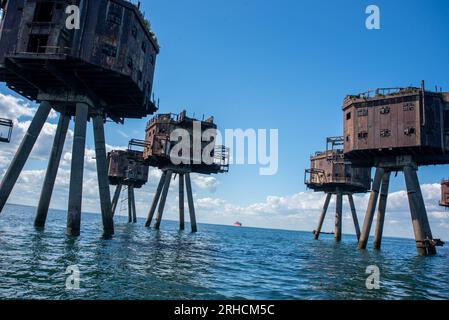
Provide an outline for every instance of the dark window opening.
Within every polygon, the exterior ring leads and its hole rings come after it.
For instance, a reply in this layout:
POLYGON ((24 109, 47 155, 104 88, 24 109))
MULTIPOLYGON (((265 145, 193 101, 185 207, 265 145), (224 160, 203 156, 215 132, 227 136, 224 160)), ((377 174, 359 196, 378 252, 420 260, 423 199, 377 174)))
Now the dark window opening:
POLYGON ((108 56, 112 57, 116 57, 117 53, 117 48, 111 45, 107 44, 103 44, 102 49, 102 53, 108 56))
POLYGON ((127 64, 130 69, 134 68, 133 67, 133 59, 130 57, 128 57, 127 60, 127 64))
POLYGON ((347 136, 346 137, 346 142, 350 142, 350 135, 349 135, 347 136))
POLYGON ((357 112, 358 117, 363 117, 368 116, 368 109, 359 109, 357 112))
POLYGON ((34 22, 46 22, 44 23, 52 22, 53 16, 54 2, 38 2, 36 5, 35 13, 34 18, 34 22))
POLYGON ((407 103, 406 102, 403 106, 403 111, 413 111, 415 108, 415 104, 411 102, 407 103))
POLYGON ((387 137, 390 137, 391 135, 391 130, 387 129, 383 129, 382 131, 381 129, 380 136, 385 138, 387 137))
POLYGON ((384 114, 389 114, 391 110, 389 106, 385 106, 380 109, 380 114, 386 115, 384 114))
POLYGON ((346 115, 346 120, 350 120, 351 118, 351 112, 348 112, 346 115))
POLYGON ((27 52, 34 53, 45 53, 48 41, 48 35, 31 35, 29 39, 28 47, 27 52))
POLYGON ((121 19, 121 14, 116 12, 109 12, 108 14, 107 21, 112 23, 120 25, 121 23, 122 17, 121 19))
POLYGON ((408 136, 410 136, 416 134, 416 129, 412 127, 408 128, 407 127, 404 131, 404 134, 408 136))
POLYGON ((133 26, 131 32, 132 36, 135 38, 137 38, 137 27, 135 26, 133 26))
POLYGON ((358 138, 361 139, 366 139, 368 136, 368 132, 364 131, 358 133, 358 138))

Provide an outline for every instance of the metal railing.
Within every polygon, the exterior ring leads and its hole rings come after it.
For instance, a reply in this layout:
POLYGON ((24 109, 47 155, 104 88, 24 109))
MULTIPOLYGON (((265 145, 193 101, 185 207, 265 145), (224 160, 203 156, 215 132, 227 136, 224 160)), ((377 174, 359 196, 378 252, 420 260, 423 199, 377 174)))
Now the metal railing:
POLYGON ((11 141, 13 126, 13 121, 9 119, 0 118, 0 129, 2 128, 6 128, 6 133, 4 136, 4 132, 0 131, 0 142, 6 143, 10 143, 11 141))
POLYGON ((327 178, 326 178, 324 170, 318 169, 307 169, 305 170, 304 179, 304 184, 309 185, 313 184, 317 185, 321 185, 327 183, 327 178))
POLYGON ((219 166, 221 172, 229 172, 229 167, 230 149, 224 146, 215 146, 214 151, 214 164, 219 166))

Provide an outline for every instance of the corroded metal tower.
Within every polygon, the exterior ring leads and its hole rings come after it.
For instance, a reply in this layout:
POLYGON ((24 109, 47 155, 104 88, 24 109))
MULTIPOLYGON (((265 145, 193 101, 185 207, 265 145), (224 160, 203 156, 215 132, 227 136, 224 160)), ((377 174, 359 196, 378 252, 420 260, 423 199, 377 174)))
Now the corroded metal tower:
POLYGON ((380 249, 390 177, 392 172, 403 171, 407 188, 411 214, 416 241, 417 250, 420 255, 433 255, 437 252, 435 246, 442 243, 433 238, 417 174, 418 166, 449 164, 449 93, 425 91, 423 81, 420 88, 413 87, 388 89, 379 89, 355 96, 347 96, 343 104, 344 115, 344 127, 345 137, 344 148, 345 156, 355 165, 359 167, 376 167, 376 172, 359 244, 359 249, 366 249, 380 191, 378 219, 375 235, 374 245, 376 249, 380 249))
POLYGON ((358 240, 360 237, 360 229, 356 209, 353 198, 353 194, 360 193, 366 193, 370 189, 371 179, 371 170, 368 168, 354 168, 349 161, 346 160, 342 149, 344 137, 332 137, 327 139, 327 146, 325 152, 318 152, 311 157, 311 169, 306 169, 305 180, 307 187, 317 192, 322 192, 326 193, 326 199, 322 211, 317 230, 314 231, 314 237, 317 241, 320 235, 329 204, 333 195, 336 195, 336 209, 334 235, 336 241, 341 241, 342 235, 342 229, 343 197, 345 194, 348 198, 356 233, 358 240))
POLYGON ((5 143, 10 143, 11 141, 12 132, 13 128, 13 121, 9 119, 0 118, 0 142, 5 143))
POLYGON ((113 0, 84 1, 78 0, 16 0, 1 2, 3 13, 0 30, 0 79, 10 88, 23 96, 40 104, 32 122, 0 186, 0 211, 2 210, 52 108, 60 114, 59 122, 38 207, 35 224, 38 228, 44 226, 64 143, 71 118, 75 119, 67 226, 67 234, 76 236, 80 234, 83 173, 87 122, 91 119, 93 123, 102 216, 105 235, 114 233, 108 178, 104 130, 104 123, 108 118, 122 124, 125 118, 141 118, 155 112, 156 108, 151 99, 155 62, 159 49, 157 42, 138 6, 129 1, 113 0), (79 28, 68 28, 66 8, 74 4, 80 11, 79 28))
POLYGON ((123 186, 127 187, 128 193, 128 211, 129 223, 137 223, 137 215, 136 210, 134 189, 138 189, 148 182, 149 167, 143 162, 143 152, 128 150, 127 151, 121 150, 113 150, 108 155, 109 170, 108 173, 110 184, 116 187, 112 203, 112 213, 114 216, 119 202, 120 196, 123 186))
POLYGON ((443 180, 441 183, 441 199, 439 204, 443 207, 449 208, 449 180, 443 180))
POLYGON ((150 166, 158 168, 163 171, 153 202, 147 217, 146 226, 150 227, 157 209, 157 214, 154 224, 155 229, 159 229, 161 223, 167 196, 173 175, 179 176, 179 203, 180 229, 185 230, 184 217, 184 180, 187 194, 192 232, 196 232, 197 228, 191 180, 190 173, 196 173, 209 175, 229 172, 229 150, 222 146, 217 146, 215 142, 217 131, 217 127, 212 117, 204 121, 186 117, 186 110, 178 115, 168 114, 159 114, 148 122, 145 141, 133 140, 129 146, 139 146, 144 148, 143 158, 150 166))

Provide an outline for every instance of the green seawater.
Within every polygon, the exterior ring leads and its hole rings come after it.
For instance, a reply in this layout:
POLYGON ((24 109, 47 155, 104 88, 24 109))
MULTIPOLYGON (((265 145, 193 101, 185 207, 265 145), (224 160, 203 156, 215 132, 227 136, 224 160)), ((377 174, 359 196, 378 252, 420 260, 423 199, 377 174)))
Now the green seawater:
POLYGON ((344 236, 342 243, 335 243, 331 235, 323 235, 320 241, 314 241, 311 233, 208 225, 199 225, 199 233, 179 232, 177 222, 163 221, 160 232, 145 228, 143 219, 137 225, 128 225, 126 217, 116 217, 116 234, 112 240, 102 240, 101 217, 95 214, 82 214, 82 236, 76 239, 65 236, 66 212, 50 210, 45 231, 36 231, 33 226, 35 208, 12 205, 8 205, 0 216, 0 299, 282 299, 449 299, 449 248, 439 248, 437 256, 429 258, 417 256, 414 240, 385 238, 382 251, 368 250, 364 252, 356 249, 356 240, 354 236, 344 236), (370 290, 366 289, 366 268, 372 264, 380 268, 380 290, 370 290), (79 290, 68 290, 66 284, 68 266, 76 266, 80 273, 79 290))

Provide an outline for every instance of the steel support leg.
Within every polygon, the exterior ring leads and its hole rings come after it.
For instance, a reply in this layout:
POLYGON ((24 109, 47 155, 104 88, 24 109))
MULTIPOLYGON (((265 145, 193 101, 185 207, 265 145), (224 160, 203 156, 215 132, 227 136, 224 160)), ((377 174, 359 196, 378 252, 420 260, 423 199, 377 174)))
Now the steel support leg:
POLYGON ((436 251, 435 247, 430 247, 426 245, 426 240, 433 240, 433 239, 421 191, 415 168, 411 166, 406 166, 404 169, 404 173, 408 194, 411 214, 418 254, 424 256, 435 255, 436 251))
POLYGON ((358 219, 356 209, 353 198, 353 195, 349 193, 348 198, 349 202, 353 220, 356 234, 358 241, 360 238, 360 228, 358 219))
POLYGON ((79 236, 80 233, 82 202, 83 176, 86 136, 86 132, 89 106, 84 103, 77 103, 76 108, 75 130, 74 133, 72 153, 71 172, 70 181, 69 200, 67 222, 67 235, 72 236, 79 236))
POLYGON ((128 186, 128 223, 132 223, 133 222, 132 218, 133 214, 132 199, 132 190, 131 186, 128 186))
POLYGON ((325 218, 327 212, 332 196, 331 192, 326 195, 326 198, 321 214, 317 230, 315 231, 314 238, 316 240, 318 240, 320 235, 325 218))
POLYGON ((189 209, 192 233, 198 232, 197 231, 197 225, 195 211, 193 197, 192 187, 191 182, 190 173, 186 173, 185 177, 186 179, 187 198, 188 198, 189 209))
POLYGON ((389 188, 389 184, 390 180, 391 172, 385 172, 383 177, 380 195, 379 203, 378 207, 377 222, 375 230, 375 235, 373 244, 375 249, 379 250, 381 249, 381 245, 384 225, 385 217, 389 188))
POLYGON ((37 209, 37 212, 34 225, 38 228, 44 228, 54 187, 63 150, 70 121, 70 115, 61 112, 59 120, 49 161, 37 209))
POLYGON ((342 215, 343 195, 341 192, 337 192, 336 208, 335 223, 334 239, 339 242, 342 240, 342 215))
POLYGON ((165 206, 166 200, 168 193, 170 185, 173 172, 170 170, 168 170, 166 175, 165 180, 163 191, 161 197, 161 198, 158 209, 158 214, 155 221, 155 229, 159 229, 161 224, 163 213, 165 206))
POLYGON ((160 197, 164 186, 166 177, 167 175, 167 171, 164 171, 162 175, 156 192, 153 200, 152 205, 148 214, 146 222, 146 227, 150 227, 157 207, 159 202, 160 197))
POLYGON ((367 244, 369 237, 374 216, 377 202, 379 194, 380 185, 385 171, 383 168, 377 168, 368 205, 368 206, 361 234, 358 246, 359 249, 366 250, 367 244))
POLYGON ((16 153, 4 177, 0 186, 0 211, 1 213, 11 193, 13 188, 17 181, 21 172, 22 171, 40 133, 46 121, 51 110, 51 105, 47 102, 42 102, 39 107, 16 153))
POLYGON ((110 236, 114 234, 114 227, 112 210, 108 174, 108 169, 105 138, 104 129, 104 118, 100 115, 93 116, 93 125, 95 145, 97 170, 98 182, 103 225, 104 235, 106 236, 110 236))
POLYGON ((131 191, 132 199, 131 205, 132 209, 132 217, 133 223, 137 223, 137 214, 136 210, 135 195, 135 191, 134 186, 131 185, 130 187, 131 191))
POLYGON ((185 222, 184 203, 185 199, 184 198, 184 174, 179 174, 179 212, 180 226, 180 230, 185 230, 185 222))
MULTIPOLYGON (((417 174, 417 169, 412 171, 412 177, 415 182, 417 194, 418 206, 419 204, 420 210, 420 220, 423 227, 422 228, 424 232, 424 235, 426 239, 433 240, 433 237, 426 209, 425 204, 422 193, 421 188, 417 174)), ((437 253, 435 245, 427 248, 427 255, 436 255, 437 253)))
POLYGON ((120 197, 121 192, 123 185, 120 183, 119 183, 116 188, 113 199, 112 204, 112 214, 114 217, 117 208, 120 197))

